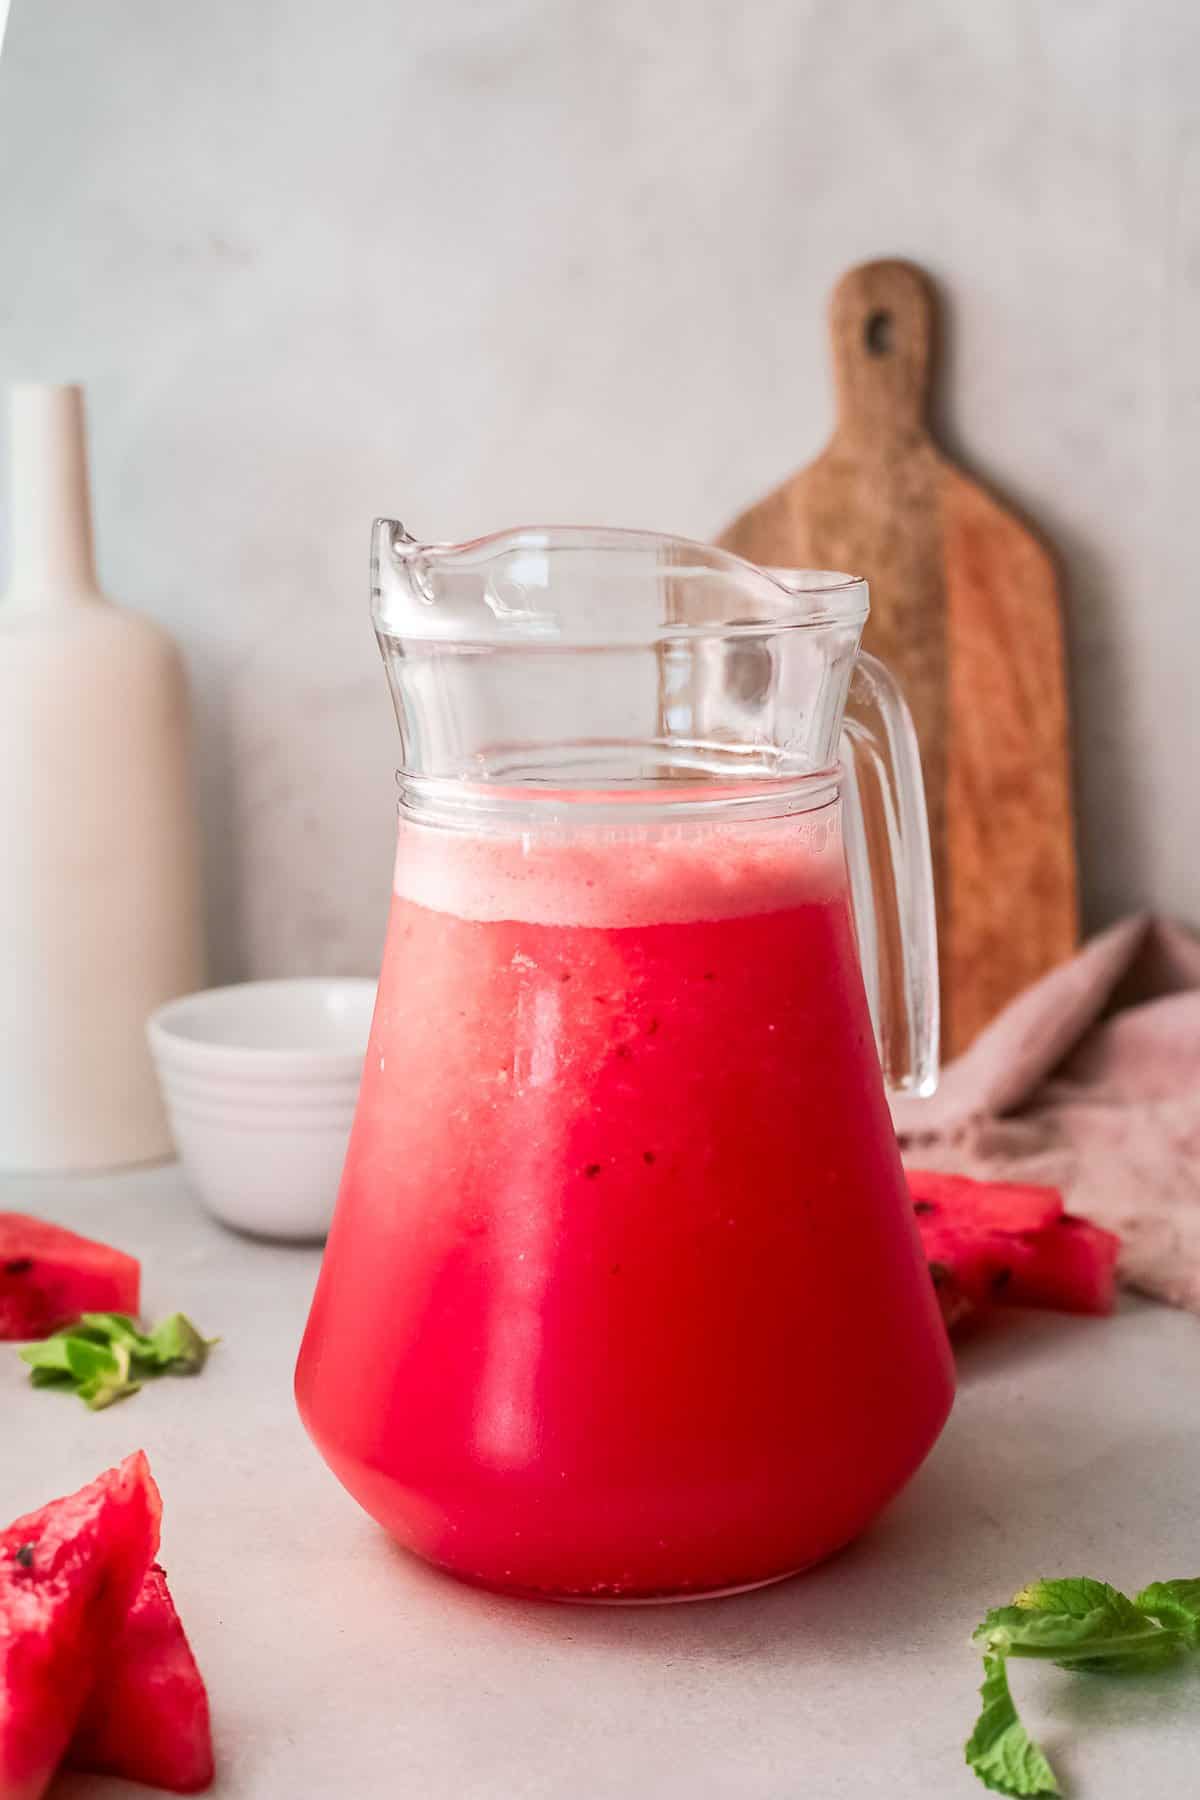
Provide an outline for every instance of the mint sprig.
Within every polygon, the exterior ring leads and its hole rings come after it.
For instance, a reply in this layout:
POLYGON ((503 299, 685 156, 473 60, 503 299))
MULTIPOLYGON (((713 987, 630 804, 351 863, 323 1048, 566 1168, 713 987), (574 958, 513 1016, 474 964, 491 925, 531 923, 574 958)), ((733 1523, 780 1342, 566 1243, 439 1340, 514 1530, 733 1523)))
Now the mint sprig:
POLYGON ((165 1375, 192 1375, 201 1372, 214 1340, 205 1340, 185 1314, 172 1314, 146 1334, 132 1317, 117 1313, 85 1313, 77 1322, 23 1348, 17 1353, 30 1368, 32 1386, 72 1390, 91 1410, 100 1410, 139 1391, 144 1382, 165 1375))
POLYGON ((1106 1583, 1085 1577, 1033 1581, 1015 1595, 1011 1605, 990 1610, 972 1637, 984 1653, 983 1707, 965 1749, 966 1762, 990 1791, 1020 1800, 1057 1796, 1061 1791, 1050 1762, 1022 1725, 1009 1689, 1006 1664, 1012 1656, 1049 1660, 1066 1670, 1114 1675, 1151 1671, 1200 1648, 1200 1578, 1152 1583, 1132 1599, 1106 1583))

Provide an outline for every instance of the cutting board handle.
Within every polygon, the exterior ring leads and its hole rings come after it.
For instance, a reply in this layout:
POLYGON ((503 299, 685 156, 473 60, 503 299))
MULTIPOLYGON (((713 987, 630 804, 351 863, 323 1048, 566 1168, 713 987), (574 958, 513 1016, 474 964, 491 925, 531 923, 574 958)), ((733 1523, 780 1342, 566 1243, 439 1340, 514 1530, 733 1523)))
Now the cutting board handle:
POLYGON ((868 262, 851 269, 838 283, 831 298, 830 321, 837 402, 836 438, 853 445, 856 453, 890 451, 897 443, 928 435, 927 417, 937 299, 931 281, 917 266, 899 259, 868 262))

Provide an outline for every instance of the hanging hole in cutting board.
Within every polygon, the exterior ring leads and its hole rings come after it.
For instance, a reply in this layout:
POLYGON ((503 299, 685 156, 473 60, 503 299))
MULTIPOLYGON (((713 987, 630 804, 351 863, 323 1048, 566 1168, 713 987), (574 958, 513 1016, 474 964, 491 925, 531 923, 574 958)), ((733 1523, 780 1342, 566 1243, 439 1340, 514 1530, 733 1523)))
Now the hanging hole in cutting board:
POLYGON ((864 343, 869 354, 876 357, 889 354, 893 346, 893 316, 888 310, 876 310, 869 315, 864 325, 864 343))

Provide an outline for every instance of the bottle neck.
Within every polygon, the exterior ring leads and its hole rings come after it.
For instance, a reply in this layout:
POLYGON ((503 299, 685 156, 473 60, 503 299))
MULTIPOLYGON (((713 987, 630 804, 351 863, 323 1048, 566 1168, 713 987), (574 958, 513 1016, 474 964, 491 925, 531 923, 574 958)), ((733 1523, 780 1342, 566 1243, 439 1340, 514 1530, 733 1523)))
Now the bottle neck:
POLYGON ((46 610, 100 599, 93 553, 82 392, 81 388, 26 385, 15 388, 12 398, 12 533, 13 551, 10 603, 27 610, 46 610))

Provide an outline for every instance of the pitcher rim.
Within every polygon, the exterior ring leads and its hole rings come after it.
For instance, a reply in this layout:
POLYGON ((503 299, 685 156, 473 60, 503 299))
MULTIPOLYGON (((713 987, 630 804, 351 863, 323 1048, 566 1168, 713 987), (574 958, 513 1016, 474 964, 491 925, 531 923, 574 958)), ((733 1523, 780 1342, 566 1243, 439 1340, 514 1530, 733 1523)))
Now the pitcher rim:
MULTIPOLYGON (((770 609, 767 617, 690 622, 661 619, 643 641, 768 636, 780 632, 864 624, 870 610, 867 578, 838 570, 760 565, 730 550, 679 535, 636 528, 569 525, 523 525, 460 541, 418 541, 397 519, 379 515, 372 526, 372 608, 377 630, 384 636, 421 638, 424 634, 410 615, 399 630, 386 618, 381 585, 381 558, 384 541, 398 564, 410 567, 417 582, 423 567, 469 566, 505 552, 544 551, 664 550, 695 559, 663 562, 663 578, 720 579, 740 583, 770 609)), ((454 635, 462 642, 490 643, 510 634, 501 627, 496 633, 454 635)), ((535 625, 520 635, 530 647, 555 641, 535 625)), ((430 596, 431 619, 436 604, 430 596)))

